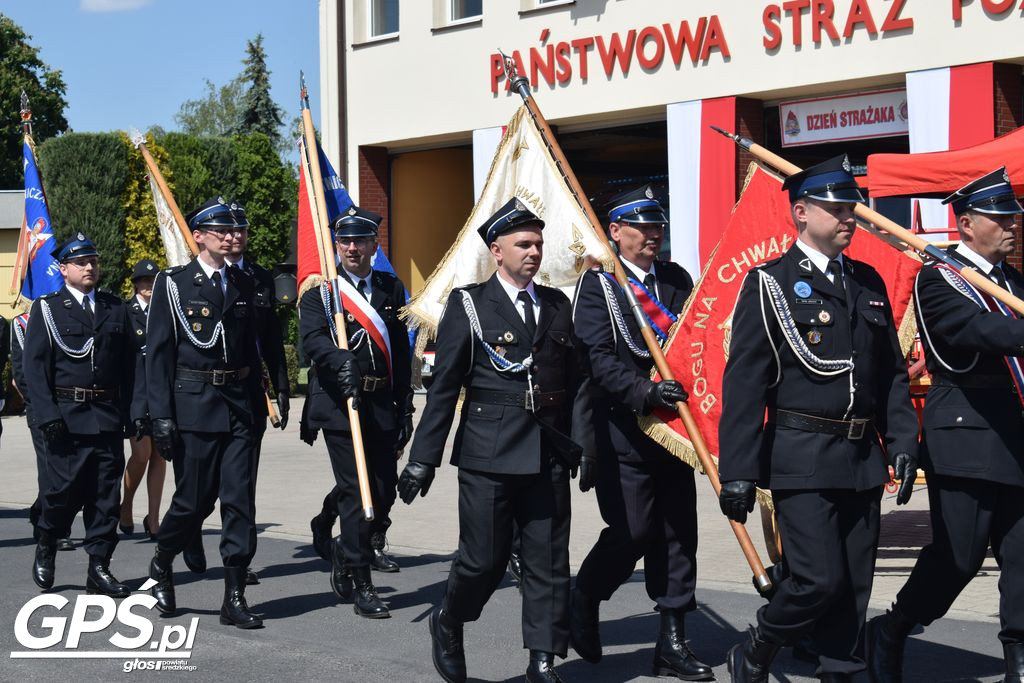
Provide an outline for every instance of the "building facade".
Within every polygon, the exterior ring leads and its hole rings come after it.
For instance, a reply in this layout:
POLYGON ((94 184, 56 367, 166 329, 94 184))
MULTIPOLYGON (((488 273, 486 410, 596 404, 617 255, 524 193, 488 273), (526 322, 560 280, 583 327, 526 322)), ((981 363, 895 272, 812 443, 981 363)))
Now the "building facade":
MULTIPOLYGON (((443 255, 466 220, 506 123, 521 103, 507 88, 499 49, 514 58, 595 207, 613 191, 652 181, 670 207, 670 256, 696 273, 713 248, 738 196, 750 157, 710 129, 710 124, 743 134, 804 167, 844 151, 862 168, 869 153, 941 151, 983 142, 1023 125, 1024 3, 1019 0, 757 0, 398 0, 320 0, 322 120, 324 146, 359 204, 385 216, 381 238, 398 273, 414 293, 443 255)), ((876 207, 907 226, 916 216, 921 227, 944 237, 950 225, 948 211, 934 200, 889 199, 876 207)))

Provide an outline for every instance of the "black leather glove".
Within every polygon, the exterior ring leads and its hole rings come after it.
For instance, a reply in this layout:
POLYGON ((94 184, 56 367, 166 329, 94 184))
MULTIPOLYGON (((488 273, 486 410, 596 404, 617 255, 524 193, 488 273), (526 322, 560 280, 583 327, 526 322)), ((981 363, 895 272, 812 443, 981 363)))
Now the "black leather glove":
POLYGON ((151 431, 153 438, 154 445, 161 457, 168 461, 172 461, 175 456, 178 449, 179 441, 178 429, 174 420, 169 418, 157 418, 151 420, 151 431))
POLYGON ((281 430, 285 430, 288 420, 290 405, 289 395, 286 391, 278 392, 277 399, 280 419, 279 426, 281 430))
POLYGON ((336 376, 336 380, 344 396, 353 399, 353 405, 357 410, 359 403, 361 374, 357 363, 354 358, 350 358, 343 363, 336 376))
POLYGON ((422 497, 426 495, 434 478, 436 467, 418 462, 409 462, 403 470, 400 476, 397 487, 400 496, 404 503, 411 504, 418 494, 422 497))
POLYGON ((404 419, 400 418, 402 422, 399 432, 395 447, 397 451, 402 451, 412 438, 414 429, 412 412, 404 415, 404 419))
POLYGON ((747 514, 753 510, 755 499, 755 482, 739 480, 722 484, 719 496, 720 507, 722 511, 729 519, 742 524, 746 522, 747 514))
POLYGON ((587 492, 595 485, 597 477, 597 461, 593 458, 584 456, 580 458, 579 471, 579 490, 582 492, 587 492))
POLYGON ((675 404, 680 401, 687 401, 689 396, 681 384, 674 380, 664 380, 654 384, 650 390, 645 400, 648 409, 660 408, 664 409, 675 410, 675 404))
POLYGON ((895 478, 900 480, 900 484, 898 490, 896 499, 897 505, 904 505, 909 501, 913 492, 913 487, 917 477, 918 462, 915 457, 907 453, 897 453, 893 458, 893 466, 895 478))
POLYGON ((151 426, 148 418, 136 418, 133 423, 135 431, 135 440, 140 442, 143 437, 151 434, 151 426))
POLYGON ((54 449, 66 444, 70 435, 66 424, 63 418, 59 418, 39 425, 40 431, 48 447, 54 449))
POLYGON ((306 427, 304 422, 300 421, 300 431, 299 429, 300 440, 306 443, 310 446, 313 446, 318 436, 318 430, 314 429, 309 429, 306 427))

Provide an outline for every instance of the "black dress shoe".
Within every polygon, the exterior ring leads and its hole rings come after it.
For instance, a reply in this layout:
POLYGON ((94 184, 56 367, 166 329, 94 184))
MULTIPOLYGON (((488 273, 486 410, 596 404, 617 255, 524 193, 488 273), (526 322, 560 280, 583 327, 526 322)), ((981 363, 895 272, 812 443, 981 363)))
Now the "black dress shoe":
POLYGON ((555 658, 554 654, 546 652, 531 650, 530 655, 530 661, 526 673, 526 683, 562 683, 562 679, 558 675, 554 668, 555 658))
POLYGON ((130 521, 126 523, 119 521, 118 525, 120 532, 126 536, 130 536, 134 534, 135 528, 133 520, 128 520, 130 521))
POLYGON ((234 567, 224 567, 225 581, 225 594, 219 618, 221 625, 232 625, 244 629, 259 628, 263 626, 262 619, 250 611, 244 596, 246 568, 234 567))
POLYGON ((352 576, 348 566, 347 562, 342 553, 339 537, 331 542, 332 550, 331 555, 332 561, 332 570, 330 578, 332 589, 337 596, 343 600, 349 600, 352 598, 354 589, 352 576))
POLYGON ((56 548, 55 541, 44 532, 39 532, 39 538, 35 551, 32 575, 33 580, 38 587, 44 590, 48 590, 53 587, 55 571, 55 556, 56 548))
POLYGON ((1006 666, 1006 673, 1002 683, 1024 683, 1024 643, 1019 642, 1003 643, 1004 655, 1004 659, 1006 666))
POLYGON ((602 649, 599 631, 599 601, 591 598, 577 588, 572 591, 571 597, 570 620, 570 642, 573 648, 580 657, 589 663, 598 663, 602 657, 602 649))
POLYGON ((733 683, 768 683, 770 666, 781 645, 766 640, 758 627, 750 627, 749 632, 749 639, 732 647, 729 651, 727 657, 727 668, 733 683))
POLYGON ((356 614, 366 618, 377 619, 390 618, 390 613, 387 607, 379 597, 372 582, 370 567, 355 567, 351 569, 355 590, 353 607, 356 614))
POLYGON ((56 547, 57 551, 73 551, 75 548, 74 542, 70 538, 66 537, 57 540, 56 547))
POLYGON ((451 621, 443 607, 439 606, 432 611, 428 620, 428 624, 432 641, 432 660, 438 674, 448 683, 463 683, 467 680, 465 654, 463 644, 463 627, 461 623, 451 621))
POLYGON ((715 677, 711 667, 698 660, 686 644, 684 626, 684 614, 682 610, 670 609, 662 609, 660 634, 655 649, 653 671, 653 676, 674 676, 682 680, 693 681, 713 681, 715 677))
POLYGON ((172 615, 176 610, 176 602, 173 581, 173 571, 172 567, 173 553, 162 551, 158 547, 150 564, 148 577, 156 582, 151 588, 151 593, 156 600, 156 608, 162 615, 172 615))
POLYGON ((915 623, 906 617, 894 603, 892 608, 884 614, 870 619, 865 626, 864 643, 868 677, 872 683, 903 683, 902 664, 906 640, 915 623))
POLYGON ((182 554, 185 563, 189 570, 198 574, 203 574, 207 569, 207 563, 204 546, 202 540, 202 534, 200 530, 187 545, 182 554))
POLYGON ((315 552, 323 559, 328 562, 331 562, 331 549, 333 520, 322 512, 310 520, 310 526, 312 534, 312 542, 315 552))
POLYGON ((258 574, 254 571, 248 568, 246 571, 245 581, 246 585, 260 585, 260 580, 258 574))
POLYGON ((395 573, 401 571, 397 562, 385 552, 386 545, 386 536, 382 533, 378 532, 371 534, 371 548, 373 552, 371 560, 371 568, 376 571, 387 573, 395 573))
POLYGON ((150 541, 157 542, 157 533, 150 530, 149 515, 147 514, 144 518, 142 523, 143 531, 147 536, 150 541))
POLYGON ((95 556, 90 556, 87 576, 86 587, 88 594, 100 594, 115 598, 125 598, 131 594, 131 588, 117 580, 109 570, 109 560, 103 557, 95 556))

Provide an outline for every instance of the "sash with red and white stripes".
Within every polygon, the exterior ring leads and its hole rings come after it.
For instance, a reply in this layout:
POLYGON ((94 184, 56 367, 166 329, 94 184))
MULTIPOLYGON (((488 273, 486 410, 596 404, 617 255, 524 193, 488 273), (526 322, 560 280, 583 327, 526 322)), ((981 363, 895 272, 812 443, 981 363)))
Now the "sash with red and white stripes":
MULTIPOLYGON (((995 313, 999 313, 1007 317, 1014 318, 1018 317, 1015 312, 1001 302, 976 288, 965 279, 954 269, 944 264, 939 264, 935 267, 939 268, 946 280, 959 291, 972 300, 983 309, 995 313)), ((1007 366, 1019 400, 1024 408, 1024 366, 1020 357, 1012 356, 1004 356, 1004 360, 1007 366)))
POLYGON ((352 316, 362 327, 373 343, 382 353, 386 361, 388 372, 388 377, 392 378, 392 357, 390 336, 387 328, 383 320, 367 299, 343 276, 340 275, 334 280, 341 298, 344 311, 352 316))

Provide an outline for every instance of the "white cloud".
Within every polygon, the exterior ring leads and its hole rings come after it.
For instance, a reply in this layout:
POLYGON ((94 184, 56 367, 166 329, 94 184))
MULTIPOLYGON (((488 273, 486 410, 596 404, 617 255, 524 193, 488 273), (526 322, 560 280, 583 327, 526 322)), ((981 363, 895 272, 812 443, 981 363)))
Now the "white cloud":
POLYGON ((114 12, 135 10, 145 6, 151 4, 152 0, 80 0, 80 9, 85 12, 114 12))

